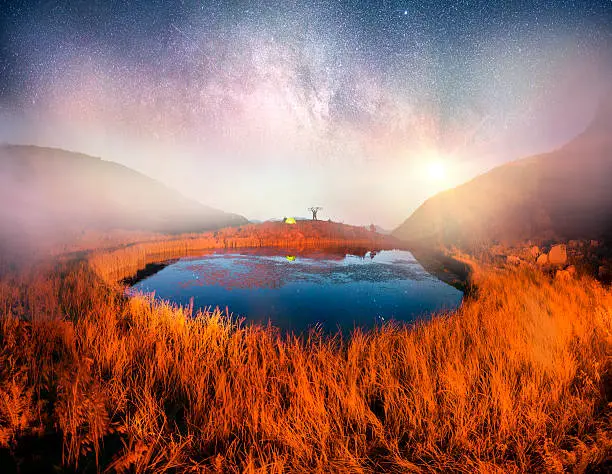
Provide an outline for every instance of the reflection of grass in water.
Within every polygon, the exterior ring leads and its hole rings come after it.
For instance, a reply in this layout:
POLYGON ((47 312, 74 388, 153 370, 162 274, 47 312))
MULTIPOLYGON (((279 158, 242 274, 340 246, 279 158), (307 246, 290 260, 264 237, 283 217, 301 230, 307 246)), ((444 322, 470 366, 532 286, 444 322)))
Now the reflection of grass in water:
POLYGON ((5 460, 12 455, 34 459, 42 453, 42 464, 139 472, 187 471, 232 472, 313 472, 354 472, 431 470, 465 472, 555 472, 581 470, 606 458, 611 446, 609 391, 612 318, 612 293, 590 279, 551 282, 534 270, 481 274, 476 299, 468 299, 456 313, 411 327, 388 326, 344 339, 324 339, 312 333, 307 339, 279 338, 273 329, 256 326, 239 327, 220 313, 200 313, 193 318, 189 311, 138 297, 126 300, 103 285, 85 266, 44 271, 9 279, 5 271, 0 282, 0 442, 5 460), (43 450, 42 446, 56 446, 56 450, 43 450))

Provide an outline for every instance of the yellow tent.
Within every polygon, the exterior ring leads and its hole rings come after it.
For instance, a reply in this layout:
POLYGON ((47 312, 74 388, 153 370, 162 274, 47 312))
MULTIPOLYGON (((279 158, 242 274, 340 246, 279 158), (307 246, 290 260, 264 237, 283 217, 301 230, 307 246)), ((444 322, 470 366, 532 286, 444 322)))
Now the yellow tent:
POLYGON ((296 222, 295 218, 292 217, 288 217, 287 219, 286 217, 284 222, 287 224, 296 224, 296 222))

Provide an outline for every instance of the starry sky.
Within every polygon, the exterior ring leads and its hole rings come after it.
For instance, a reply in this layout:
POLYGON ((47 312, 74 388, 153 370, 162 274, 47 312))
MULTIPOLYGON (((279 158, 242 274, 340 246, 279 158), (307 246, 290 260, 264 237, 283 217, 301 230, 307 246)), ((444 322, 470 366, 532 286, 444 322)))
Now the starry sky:
POLYGON ((440 190, 460 184, 501 163, 560 146, 581 131, 590 120, 612 77, 612 1, 376 1, 259 1, 197 2, 89 0, 56 2, 10 2, 0 5, 0 141, 58 147, 90 154, 130 166, 203 203, 255 219, 308 215, 307 206, 323 206, 320 217, 355 224, 375 223, 390 229, 398 225, 423 201, 440 190))

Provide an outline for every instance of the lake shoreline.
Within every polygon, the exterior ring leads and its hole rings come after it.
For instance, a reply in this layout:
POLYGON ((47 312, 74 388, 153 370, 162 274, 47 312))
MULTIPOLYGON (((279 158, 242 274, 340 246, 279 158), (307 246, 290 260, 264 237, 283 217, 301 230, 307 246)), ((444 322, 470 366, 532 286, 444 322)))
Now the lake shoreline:
POLYGON ((458 289, 463 292, 465 296, 472 295, 475 289, 473 280, 474 268, 470 262, 457 258, 444 251, 420 246, 408 246, 409 250, 426 271, 442 281, 458 289))
POLYGON ((289 332, 304 333, 316 325, 333 335, 340 328, 348 335, 355 327, 370 329, 386 320, 394 320, 400 323, 411 323, 442 312, 455 311, 461 304, 464 293, 432 276, 414 257, 409 250, 368 250, 362 248, 334 251, 312 251, 289 256, 286 251, 275 249, 248 249, 244 251, 210 252, 200 257, 181 259, 171 266, 161 264, 148 266, 139 276, 148 272, 152 275, 132 287, 130 293, 141 294, 154 293, 156 298, 183 307, 187 306, 203 310, 209 307, 229 308, 232 314, 243 317, 250 323, 271 324, 289 332), (152 274, 164 268, 163 274, 152 274))
POLYGON ((338 249, 394 249, 407 249, 402 242, 390 236, 379 234, 361 227, 318 221, 298 221, 294 226, 281 223, 269 223, 222 229, 218 231, 180 237, 176 239, 137 243, 108 251, 91 252, 87 258, 98 275, 107 283, 113 285, 122 280, 131 277, 150 263, 162 262, 169 259, 196 256, 200 253, 218 250, 234 251, 240 249, 256 249, 267 248, 307 250, 338 249))
MULTIPOLYGON (((299 255, 305 251, 310 251, 314 254, 331 252, 335 251, 352 255, 359 255, 356 250, 365 253, 372 250, 394 250, 387 248, 370 248, 361 246, 355 247, 347 246, 312 248, 307 249, 295 247, 272 247, 256 247, 207 249, 200 252, 189 253, 180 257, 163 259, 154 257, 134 273, 121 279, 119 283, 126 286, 131 287, 171 265, 183 258, 195 258, 212 253, 228 253, 239 252, 252 253, 267 249, 272 253, 277 253, 284 249, 288 255, 299 255)), ((395 250, 408 250, 426 271, 443 282, 461 291, 467 296, 475 290, 472 278, 474 270, 470 262, 463 261, 442 251, 423 247, 407 248, 399 245, 395 250)))
POLYGON ((173 259, 169 259, 164 261, 147 263, 144 267, 138 270, 134 275, 126 277, 119 282, 122 284, 131 287, 138 283, 155 274, 172 264, 177 262, 180 259, 177 258, 173 259))

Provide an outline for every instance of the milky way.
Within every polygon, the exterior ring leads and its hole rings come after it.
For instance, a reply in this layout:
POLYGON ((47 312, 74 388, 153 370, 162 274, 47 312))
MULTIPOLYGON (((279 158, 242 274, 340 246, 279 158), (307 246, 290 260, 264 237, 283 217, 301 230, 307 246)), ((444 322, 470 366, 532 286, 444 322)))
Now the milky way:
POLYGON ((605 87, 610 69, 612 2, 522 2, 521 7, 474 1, 444 2, 236 2, 47 2, 19 2, 2 7, 0 67, 0 140, 51 145, 90 153, 133 166, 203 202, 257 218, 306 213, 306 205, 323 205, 329 216, 357 223, 376 221, 388 226, 397 225, 413 208, 439 188, 454 185, 501 162, 561 144, 583 128, 605 87), (444 157, 451 170, 447 183, 426 183, 418 169, 431 156, 444 157))

